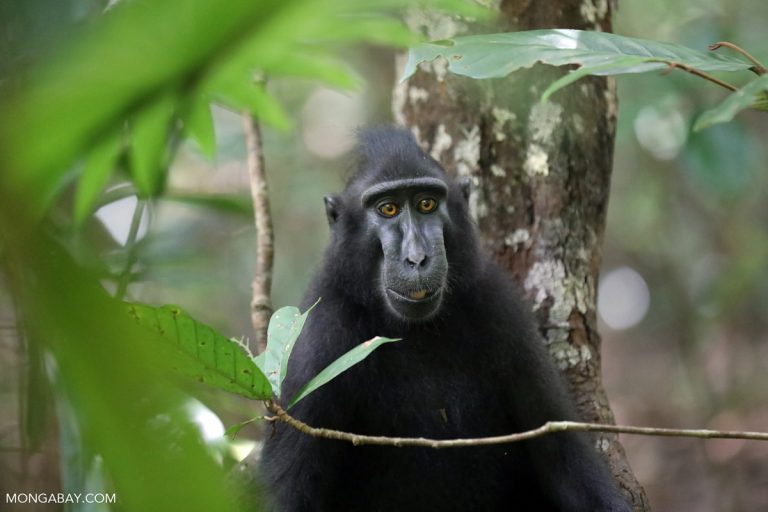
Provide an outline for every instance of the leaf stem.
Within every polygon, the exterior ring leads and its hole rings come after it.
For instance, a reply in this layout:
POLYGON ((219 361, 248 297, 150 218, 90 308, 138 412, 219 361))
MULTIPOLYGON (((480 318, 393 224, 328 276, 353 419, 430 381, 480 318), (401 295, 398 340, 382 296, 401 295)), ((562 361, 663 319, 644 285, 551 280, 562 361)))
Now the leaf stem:
POLYGON ((707 73, 696 68, 691 67, 681 63, 668 61, 661 61, 668 65, 667 71, 677 68, 694 75, 714 83, 733 92, 738 91, 737 87, 721 80, 707 73))
POLYGON ((721 47, 726 47, 731 49, 742 55, 755 65, 751 70, 760 76, 768 73, 768 69, 757 59, 744 49, 735 44, 725 41, 721 41, 710 45, 707 48, 711 51, 717 50, 721 47))
POLYGON ((140 225, 146 205, 146 201, 138 198, 133 214, 129 231, 125 246, 126 253, 127 253, 125 265, 119 277, 117 290, 114 296, 119 300, 124 300, 130 282, 132 269, 137 259, 137 238, 140 225))

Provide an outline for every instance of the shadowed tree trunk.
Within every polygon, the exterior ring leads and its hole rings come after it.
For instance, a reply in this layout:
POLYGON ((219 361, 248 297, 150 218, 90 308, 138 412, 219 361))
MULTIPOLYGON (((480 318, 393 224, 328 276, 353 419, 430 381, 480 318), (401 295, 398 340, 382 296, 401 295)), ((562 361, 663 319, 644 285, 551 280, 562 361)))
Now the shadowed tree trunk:
MULTIPOLYGON (((600 380, 600 337, 596 327, 596 291, 612 164, 617 103, 613 81, 600 78, 586 78, 555 94, 548 104, 539 103, 540 93, 564 71, 542 65, 498 80, 473 80, 446 73, 446 62, 439 60, 422 65, 415 76, 395 88, 393 109, 396 121, 411 128, 420 142, 452 174, 471 178, 470 208, 482 234, 483 242, 499 263, 509 271, 524 289, 536 310, 545 344, 565 375, 584 420, 611 424, 615 420, 600 380)), ((605 0, 551 0, 543 3, 529 0, 507 0, 500 3, 502 30, 523 30, 543 28, 571 28, 610 31, 613 6, 605 0)), ((649 510, 645 493, 635 478, 616 434, 599 434, 596 447, 606 457, 618 481, 639 512, 649 510)), ((467 31, 468 24, 445 16, 415 12, 408 16, 408 23, 432 39, 449 38, 467 31)))

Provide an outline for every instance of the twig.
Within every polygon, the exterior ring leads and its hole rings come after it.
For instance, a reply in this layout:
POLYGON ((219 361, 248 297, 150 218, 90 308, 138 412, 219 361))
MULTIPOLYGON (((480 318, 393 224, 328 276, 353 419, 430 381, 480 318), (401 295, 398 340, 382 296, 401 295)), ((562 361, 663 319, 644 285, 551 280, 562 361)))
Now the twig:
POLYGON ((291 416, 277 404, 270 401, 265 405, 279 420, 310 436, 350 442, 354 445, 372 445, 402 447, 409 446, 434 448, 435 449, 504 444, 526 440, 557 432, 569 431, 592 432, 605 432, 638 435, 675 437, 688 437, 710 439, 743 439, 768 441, 768 433, 760 432, 724 431, 701 429, 679 429, 627 426, 569 421, 551 421, 538 428, 524 432, 505 435, 477 438, 438 440, 434 439, 361 435, 329 429, 312 427, 291 416))
POLYGON ((132 272, 132 269, 136 261, 136 249, 138 232, 145 208, 146 204, 145 200, 137 198, 137 202, 133 214, 125 247, 127 253, 125 266, 119 277, 117 290, 115 296, 118 300, 122 300, 126 294, 132 272))
POLYGON ((662 62, 668 65, 667 71, 677 68, 705 79, 727 89, 736 92, 738 88, 711 75, 696 68, 691 67, 684 64, 670 61, 662 60, 662 62))
POLYGON ((755 65, 750 69, 756 73, 756 74, 761 75, 768 73, 768 69, 757 59, 745 50, 737 45, 726 41, 722 41, 707 46, 710 51, 718 50, 721 47, 726 47, 731 49, 742 55, 755 65))
POLYGON ((271 218, 260 128, 256 120, 249 114, 244 114, 244 129, 247 152, 247 164, 250 180, 250 185, 254 209, 254 218, 256 230, 256 259, 252 284, 251 317, 254 330, 257 352, 261 352, 266 349, 267 331, 269 319, 272 313, 272 305, 270 297, 272 282, 274 249, 272 220, 271 218))

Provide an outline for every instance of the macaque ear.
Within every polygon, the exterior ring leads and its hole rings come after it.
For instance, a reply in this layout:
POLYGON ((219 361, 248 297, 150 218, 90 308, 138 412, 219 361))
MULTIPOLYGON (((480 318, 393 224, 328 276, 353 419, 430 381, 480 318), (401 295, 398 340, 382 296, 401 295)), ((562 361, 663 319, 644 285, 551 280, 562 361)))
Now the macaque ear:
POLYGON ((340 198, 334 195, 324 196, 325 209, 329 225, 333 225, 337 221, 340 214, 340 198))
POLYGON ((472 182, 470 177, 466 176, 460 179, 459 185, 461 189, 462 195, 467 202, 468 202, 471 191, 472 186, 472 182))

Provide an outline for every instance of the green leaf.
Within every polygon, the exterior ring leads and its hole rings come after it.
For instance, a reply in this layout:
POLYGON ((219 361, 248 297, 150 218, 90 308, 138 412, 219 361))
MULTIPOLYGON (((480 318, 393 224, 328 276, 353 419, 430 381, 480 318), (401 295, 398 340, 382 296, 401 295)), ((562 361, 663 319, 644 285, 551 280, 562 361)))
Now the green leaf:
POLYGON ((242 196, 227 194, 213 194, 172 192, 164 195, 162 199, 194 206, 209 208, 215 211, 229 213, 251 217, 253 214, 253 202, 250 196, 242 196))
POLYGON ((226 429, 224 435, 231 440, 234 440, 238 433, 246 426, 252 423, 263 419, 263 416, 258 416, 253 418, 252 418, 236 424, 231 426, 226 429))
POLYGON ((679 63, 705 71, 739 71, 749 69, 753 65, 740 59, 719 54, 702 52, 679 45, 632 38, 606 33, 565 29, 553 29, 459 37, 445 42, 424 44, 411 49, 401 82, 414 74, 420 63, 430 61, 441 56, 447 60, 449 71, 474 78, 490 78, 503 77, 514 71, 541 63, 557 66, 566 65, 577 65, 593 69, 593 74, 608 75, 645 72, 666 68, 671 63, 679 63))
POLYGON ((279 102, 267 93, 263 85, 254 82, 245 77, 231 77, 225 85, 216 91, 216 95, 224 104, 237 111, 247 111, 263 122, 281 130, 288 130, 291 126, 291 122, 279 102))
POLYGON ((401 47, 406 47, 420 41, 420 36, 411 32, 399 19, 385 16, 373 16, 369 14, 340 16, 341 23, 330 25, 323 31, 319 31, 317 37, 321 40, 336 41, 355 41, 362 40, 373 43, 384 44, 401 47))
POLYGON ((732 93, 722 102, 716 107, 705 112, 698 117, 694 125, 694 131, 699 131, 715 124, 731 121, 737 113, 748 108, 756 108, 762 110, 768 110, 768 103, 766 103, 766 94, 768 91, 768 75, 763 75, 750 82, 739 90, 732 93), (761 99, 763 103, 761 109, 761 99))
POLYGON ((242 343, 225 337, 208 326, 196 321, 178 307, 172 306, 164 306, 157 308, 141 304, 129 304, 128 309, 129 315, 139 324, 161 335, 162 339, 167 342, 162 352, 167 361, 181 374, 223 390, 241 395, 254 400, 269 400, 272 396, 272 389, 268 380, 254 362, 248 350, 242 343))
POLYGON ((132 125, 131 164, 133 179, 140 196, 146 198, 154 197, 162 191, 167 170, 167 159, 166 148, 169 131, 176 101, 176 96, 169 94, 162 96, 146 108, 137 114, 132 125))
POLYGON ((264 71, 270 76, 293 76, 318 80, 343 89, 358 89, 363 81, 344 61, 319 53, 305 50, 304 54, 296 53, 285 56, 277 62, 265 67, 264 71))
POLYGON ((182 120, 186 134, 193 138, 198 145, 201 151, 206 157, 211 158, 215 155, 216 149, 215 128, 210 105, 207 98, 201 97, 193 100, 182 116, 182 120))
POLYGON ((261 369, 268 378, 275 396, 281 398, 282 384, 287 374, 288 361, 294 345, 303 328, 304 324, 309 313, 318 304, 319 300, 301 315, 297 307, 284 307, 273 313, 268 326, 267 343, 266 352, 257 356, 261 369))
POLYGON ((291 400, 288 405, 287 409, 292 408, 295 404, 351 367, 357 364, 363 360, 382 344, 400 340, 382 337, 376 337, 355 347, 340 357, 328 366, 303 386, 291 400))
POLYGON ((628 68, 643 65, 644 61, 642 57, 627 56, 619 58, 608 64, 591 66, 583 66, 563 76, 548 86, 546 90, 542 93, 541 102, 547 102, 552 94, 570 84, 586 76, 593 75, 601 75, 603 72, 612 70, 622 66, 628 68))
POLYGON ((106 136, 97 146, 92 149, 86 160, 82 174, 78 182, 74 203, 74 221, 77 226, 81 226, 92 212, 102 191, 108 182, 120 153, 122 145, 122 130, 118 130, 106 136))
MULTIPOLYGON (((21 374, 23 385, 19 391, 19 402, 20 410, 19 418, 22 446, 30 452, 38 451, 46 439, 46 435, 49 431, 52 405, 52 392, 51 385, 46 375, 46 370, 41 349, 43 345, 40 341, 35 339, 35 331, 24 327, 25 336, 18 337, 25 345, 25 364, 19 368, 21 374)), ((64 428, 60 423, 59 428, 64 428)), ((23 328, 20 323, 19 329, 23 328)))

